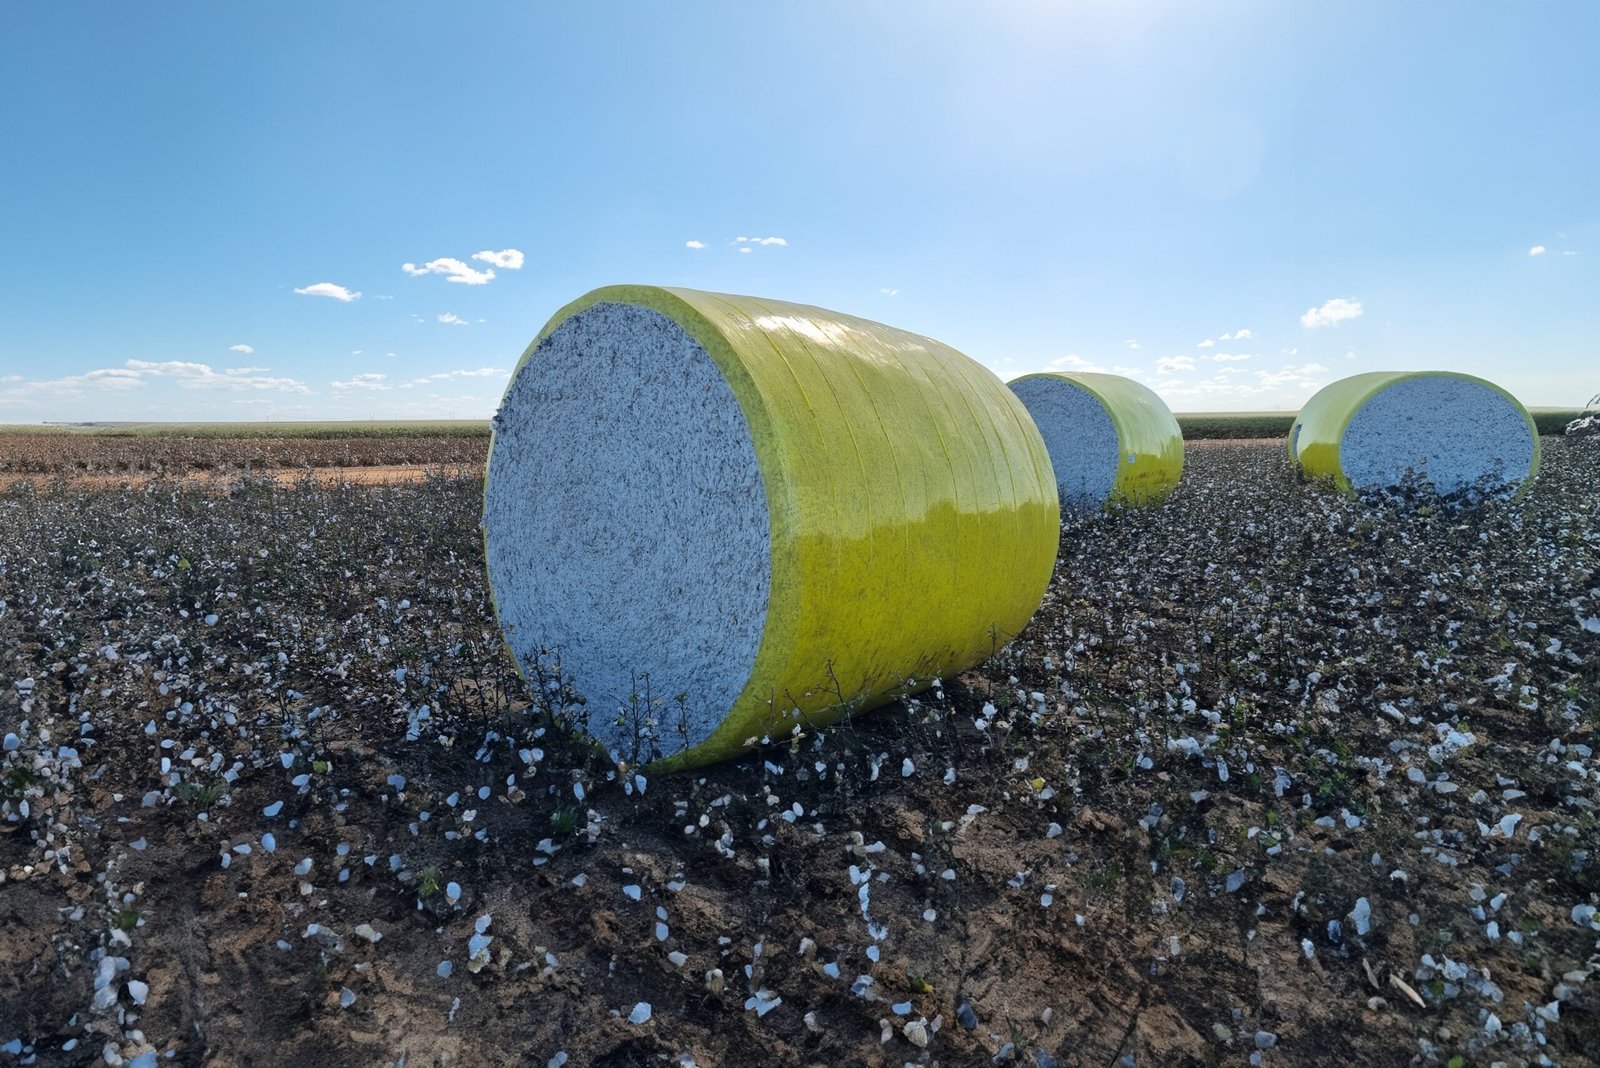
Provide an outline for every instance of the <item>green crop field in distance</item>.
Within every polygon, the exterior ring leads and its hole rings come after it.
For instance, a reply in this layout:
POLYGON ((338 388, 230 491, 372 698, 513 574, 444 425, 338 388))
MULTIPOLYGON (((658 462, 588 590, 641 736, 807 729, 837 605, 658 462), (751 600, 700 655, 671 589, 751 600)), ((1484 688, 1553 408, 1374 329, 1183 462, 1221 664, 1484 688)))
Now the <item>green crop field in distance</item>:
POLYGON ((1272 412, 1216 412, 1174 413, 1186 440, 1250 439, 1286 437, 1296 414, 1292 411, 1272 412))
MULTIPOLYGON (((1185 440, 1210 440, 1272 438, 1286 438, 1297 413, 1290 411, 1272 412, 1219 412, 1175 413, 1185 440)), ((1567 423, 1582 414, 1580 409, 1560 408, 1532 408, 1530 412, 1541 435, 1561 435, 1567 423)))

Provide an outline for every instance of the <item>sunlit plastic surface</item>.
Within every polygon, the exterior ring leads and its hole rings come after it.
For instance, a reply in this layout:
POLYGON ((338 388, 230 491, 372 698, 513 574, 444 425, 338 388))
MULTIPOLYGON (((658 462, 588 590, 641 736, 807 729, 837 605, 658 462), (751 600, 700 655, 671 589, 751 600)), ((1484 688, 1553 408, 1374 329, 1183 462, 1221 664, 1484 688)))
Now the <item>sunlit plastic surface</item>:
POLYGON ((530 346, 513 377, 538 370, 527 364, 541 341, 568 318, 606 301, 654 309, 679 324, 710 354, 735 395, 750 429, 770 511, 771 583, 766 622, 747 684, 718 727, 704 740, 657 763, 658 768, 690 767, 737 755, 751 738, 780 740, 795 728, 824 725, 950 676, 988 657, 1024 627, 1041 601, 1052 571, 1059 537, 1058 496, 1045 446, 1023 407, 999 379, 968 357, 934 340, 851 316, 773 300, 656 287, 624 286, 595 290, 559 311, 530 346))

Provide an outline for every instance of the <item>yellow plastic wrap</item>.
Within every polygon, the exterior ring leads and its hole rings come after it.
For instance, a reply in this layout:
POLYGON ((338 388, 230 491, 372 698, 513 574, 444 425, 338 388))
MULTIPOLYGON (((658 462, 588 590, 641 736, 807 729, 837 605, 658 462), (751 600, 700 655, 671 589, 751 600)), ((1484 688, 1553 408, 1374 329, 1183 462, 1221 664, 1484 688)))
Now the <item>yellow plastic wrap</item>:
POLYGON ((1118 440, 1117 465, 1112 487, 1105 507, 1133 507, 1159 504, 1167 498, 1181 481, 1184 461, 1184 446, 1181 428, 1168 406, 1152 390, 1131 378, 1107 373, 1079 372, 1029 374, 1013 381, 1012 386, 1037 379, 1058 379, 1077 387, 1094 398, 1109 416, 1118 440))
MULTIPOLYGON (((1350 425, 1361 409, 1383 391, 1404 383, 1430 379, 1464 382, 1483 387, 1504 399, 1520 419, 1521 426, 1512 428, 1531 438, 1531 460, 1516 492, 1518 496, 1524 493, 1539 467, 1541 449, 1537 428, 1530 414, 1509 392, 1489 381, 1459 372, 1369 372, 1350 376, 1323 387, 1303 407, 1291 427, 1287 444, 1291 462, 1308 479, 1325 481, 1347 495, 1355 493, 1342 452, 1350 425)), ((1476 427, 1457 425, 1449 428, 1449 432, 1471 435, 1476 427)), ((1449 442, 1439 441, 1430 444, 1449 452, 1449 442)))
POLYGON ((521 374, 542 340, 569 318, 598 304, 615 302, 653 309, 677 323, 710 355, 735 395, 750 430, 770 512, 771 580, 767 616, 752 669, 743 691, 708 738, 657 762, 657 769, 695 766, 738 755, 750 739, 785 737, 796 724, 817 727, 922 688, 987 658, 1023 628, 1036 610, 1051 575, 1060 533, 1057 492, 1045 446, 1023 407, 998 379, 979 364, 937 341, 848 315, 773 300, 646 286, 597 289, 559 311, 530 346, 512 379, 521 374))

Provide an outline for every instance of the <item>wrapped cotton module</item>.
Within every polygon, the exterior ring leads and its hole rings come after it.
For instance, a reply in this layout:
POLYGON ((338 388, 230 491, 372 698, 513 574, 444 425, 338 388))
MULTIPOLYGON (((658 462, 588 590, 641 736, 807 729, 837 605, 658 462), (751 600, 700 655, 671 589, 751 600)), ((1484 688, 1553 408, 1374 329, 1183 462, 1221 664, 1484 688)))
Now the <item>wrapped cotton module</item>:
POLYGON ((1307 478, 1327 480, 1346 493, 1381 491, 1413 484, 1447 496, 1506 496, 1521 493, 1538 470, 1540 447, 1536 425, 1524 407, 1506 391, 1483 379, 1452 372, 1372 372, 1344 378, 1323 388, 1308 401, 1290 429, 1290 458, 1307 478))
POLYGON ((1044 374, 1026 375, 1009 383, 1037 425, 1049 453, 1063 509, 1090 511, 1109 505, 1132 506, 1161 503, 1177 486, 1183 470, 1183 442, 1180 427, 1165 403, 1146 386, 1126 377, 1097 373, 1044 374))
POLYGON ((750 739, 775 741, 922 688, 988 657, 1021 629, 1038 607, 1053 567, 1059 527, 1057 497, 1044 445, 1022 405, 987 369, 937 341, 846 315, 773 300, 628 285, 596 290, 557 312, 522 357, 495 418, 483 516, 487 568, 503 635, 525 677, 550 681, 554 672, 583 699, 582 726, 617 759, 686 768, 739 754, 750 739))

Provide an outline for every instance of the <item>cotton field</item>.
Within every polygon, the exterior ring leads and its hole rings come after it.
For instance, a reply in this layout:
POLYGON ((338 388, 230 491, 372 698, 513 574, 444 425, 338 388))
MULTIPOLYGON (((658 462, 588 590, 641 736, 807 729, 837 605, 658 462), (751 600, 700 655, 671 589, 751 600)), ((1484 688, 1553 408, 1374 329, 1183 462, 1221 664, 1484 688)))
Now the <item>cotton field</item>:
POLYGON ((1545 439, 1542 472, 1525 498, 1460 507, 1404 496, 1352 500, 1296 481, 1281 443, 1190 443, 1179 488, 1160 507, 1069 517, 1046 602, 1022 636, 983 665, 909 700, 827 729, 761 738, 742 759, 685 774, 611 765, 567 730, 583 707, 560 673, 521 680, 503 646, 484 578, 481 480, 449 476, 389 487, 249 481, 181 487, 165 481, 92 492, 70 482, 16 481, 0 495, 0 1064, 328 1063, 333 1064, 945 1064, 1591 1063, 1600 1042, 1600 825, 1600 443, 1545 439))

